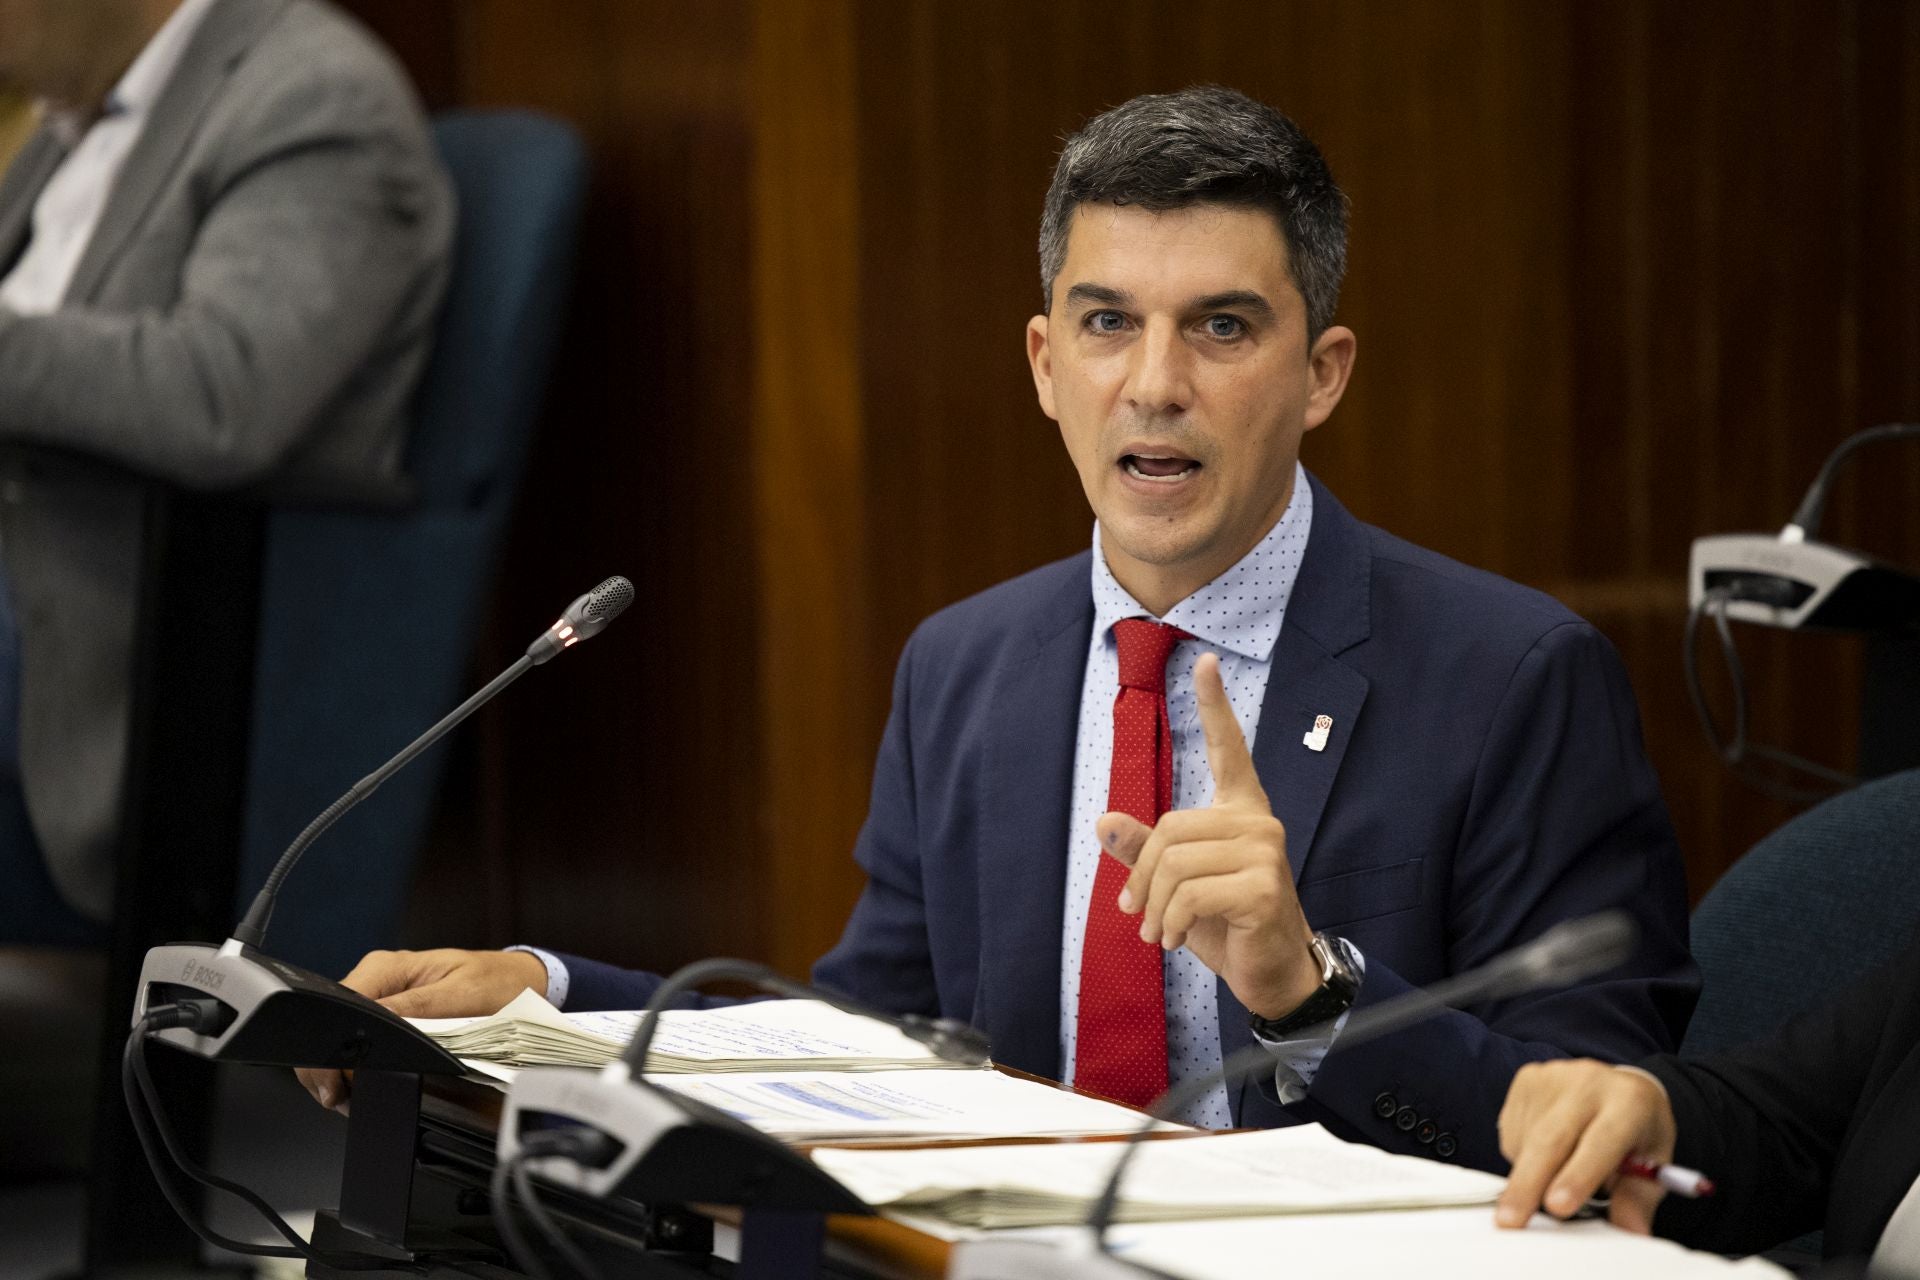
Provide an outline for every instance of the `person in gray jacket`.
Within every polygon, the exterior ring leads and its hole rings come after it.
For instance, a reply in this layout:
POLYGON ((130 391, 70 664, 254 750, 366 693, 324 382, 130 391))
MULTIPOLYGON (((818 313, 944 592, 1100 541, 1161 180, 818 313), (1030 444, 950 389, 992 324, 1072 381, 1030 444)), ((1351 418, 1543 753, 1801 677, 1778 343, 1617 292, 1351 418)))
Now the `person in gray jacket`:
POLYGON ((338 501, 389 501, 406 492, 402 464, 412 393, 427 357, 452 245, 454 201, 420 108, 400 68, 360 26, 320 0, 0 0, 0 78, 39 99, 41 122, 0 181, 0 562, 11 607, 0 604, 0 631, 18 632, 18 721, 0 704, 0 774, 17 745, 18 782, 0 775, 0 809, 23 800, 33 837, 0 819, 0 941, 53 941, 111 913, 114 848, 125 786, 130 690, 147 497, 155 484, 338 501))

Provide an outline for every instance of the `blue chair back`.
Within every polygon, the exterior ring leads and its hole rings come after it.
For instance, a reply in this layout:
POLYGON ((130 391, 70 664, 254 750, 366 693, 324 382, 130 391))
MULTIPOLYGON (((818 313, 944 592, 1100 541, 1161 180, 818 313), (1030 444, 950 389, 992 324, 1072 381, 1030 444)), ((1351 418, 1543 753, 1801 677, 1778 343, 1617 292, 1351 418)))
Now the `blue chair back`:
MULTIPOLYGON (((482 602, 513 500, 559 332, 586 174, 584 150, 570 128, 544 117, 520 111, 458 112, 436 118, 433 131, 459 201, 458 227, 449 289, 418 398, 408 457, 418 502, 399 512, 282 509, 271 514, 267 533, 239 905, 249 901, 279 854, 316 813, 448 711, 465 695, 482 602)), ((311 848, 282 894, 267 946, 277 956, 337 977, 370 948, 393 945, 444 764, 444 744, 396 776, 311 848)))
POLYGON ((1920 927, 1920 770, 1910 770, 1866 783, 1801 814, 1759 842, 1725 874, 1693 912, 1691 949, 1704 977, 1702 994, 1682 1046, 1683 1054, 1697 1056, 1764 1037, 1778 1025, 1899 952, 1920 927))

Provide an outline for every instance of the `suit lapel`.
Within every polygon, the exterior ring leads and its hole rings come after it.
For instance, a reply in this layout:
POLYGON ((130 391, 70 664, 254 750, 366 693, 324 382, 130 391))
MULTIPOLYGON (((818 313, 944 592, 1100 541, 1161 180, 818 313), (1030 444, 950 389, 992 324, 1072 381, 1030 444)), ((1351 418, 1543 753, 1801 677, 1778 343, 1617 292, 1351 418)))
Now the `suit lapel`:
POLYGON ((33 208, 41 193, 66 154, 66 150, 46 127, 42 126, 30 137, 0 180, 0 278, 9 273, 24 250, 31 226, 33 208))
POLYGON ((1031 656, 1015 665, 993 697, 985 761, 984 794, 992 799, 982 815, 980 840, 981 964, 981 1012, 997 1061, 1050 1078, 1059 1078, 1059 979, 1071 794, 1080 700, 1093 616, 1091 596, 1082 574, 1037 627, 1031 656))
POLYGON ((289 0, 216 0, 189 41, 117 177, 95 229, 71 279, 66 299, 77 302, 90 302, 108 270, 178 164, 199 123, 235 65, 282 10, 289 0))
MULTIPOLYGON (((1370 687, 1366 678, 1335 655, 1367 638, 1369 624, 1371 557, 1364 530, 1317 480, 1310 479, 1315 509, 1307 548, 1275 647, 1252 754, 1273 810, 1286 829, 1288 858, 1296 885, 1313 853, 1318 826, 1370 687), (1315 750, 1302 740, 1323 714, 1332 720, 1322 748, 1315 750)), ((1252 1042, 1245 1009, 1221 980, 1217 989, 1223 1054, 1228 1056, 1252 1042)), ((1231 1093, 1237 1124, 1254 1083, 1249 1079, 1231 1093)))

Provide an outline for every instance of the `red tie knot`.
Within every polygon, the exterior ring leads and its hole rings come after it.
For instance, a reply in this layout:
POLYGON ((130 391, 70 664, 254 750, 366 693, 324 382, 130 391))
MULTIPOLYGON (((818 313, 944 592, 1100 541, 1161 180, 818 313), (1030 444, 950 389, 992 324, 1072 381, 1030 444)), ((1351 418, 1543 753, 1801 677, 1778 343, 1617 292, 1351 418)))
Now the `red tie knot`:
POLYGON ((1148 619, 1133 618, 1119 621, 1113 627, 1118 649, 1119 682, 1122 687, 1133 688, 1157 695, 1164 693, 1166 662, 1175 646, 1191 636, 1178 628, 1148 619))

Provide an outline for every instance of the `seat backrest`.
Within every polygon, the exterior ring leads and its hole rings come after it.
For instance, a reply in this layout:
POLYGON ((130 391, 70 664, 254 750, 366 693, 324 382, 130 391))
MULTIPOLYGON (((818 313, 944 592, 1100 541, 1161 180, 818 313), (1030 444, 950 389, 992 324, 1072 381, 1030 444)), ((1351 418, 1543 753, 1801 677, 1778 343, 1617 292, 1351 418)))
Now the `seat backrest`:
POLYGON ((1692 949, 1703 975, 1703 992, 1681 1049, 1692 1057, 1763 1037, 1776 1026, 1897 953, 1920 929, 1920 770, 1909 770, 1866 783, 1801 814, 1759 842, 1722 877, 1693 913, 1692 949))
MULTIPOLYGON (((239 904, 249 900, 282 850, 316 813, 453 707, 464 694, 481 604, 509 512, 558 336, 586 175, 584 151, 570 128, 523 111, 458 112, 436 118, 433 129, 460 205, 453 268, 431 358, 419 392, 408 456, 418 502, 403 512, 276 509, 267 530, 239 904)), ((269 952, 324 973, 339 975, 368 948, 392 944, 442 768, 443 746, 398 775, 315 845, 286 885, 268 941, 269 952)))

